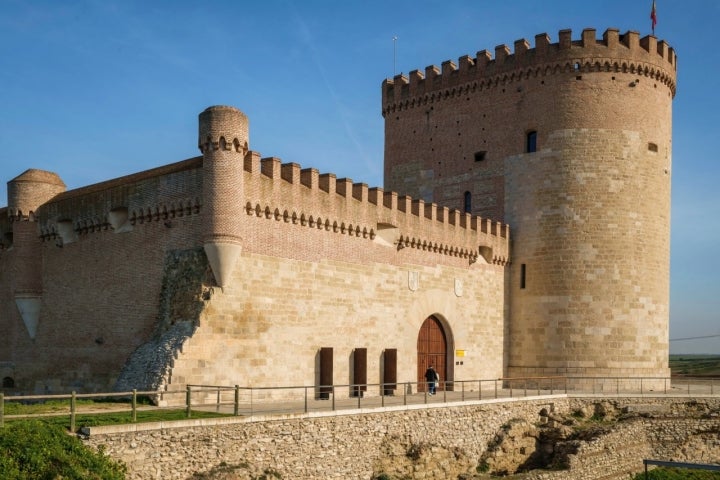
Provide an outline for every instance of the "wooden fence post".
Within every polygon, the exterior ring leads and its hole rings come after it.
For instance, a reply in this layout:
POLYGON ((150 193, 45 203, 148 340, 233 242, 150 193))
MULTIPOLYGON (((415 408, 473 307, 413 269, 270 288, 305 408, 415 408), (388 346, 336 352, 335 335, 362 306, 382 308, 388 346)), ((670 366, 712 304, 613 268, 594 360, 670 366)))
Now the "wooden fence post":
POLYGON ((73 433, 75 432, 76 416, 76 392, 72 391, 71 395, 70 408, 70 432, 73 433))
POLYGON ((191 387, 187 385, 186 390, 186 418, 191 418, 191 387))
POLYGON ((239 415, 239 386, 235 384, 234 401, 234 415, 237 416, 239 415))
POLYGON ((132 422, 135 423, 137 422, 137 390, 133 388, 132 395, 132 400, 131 404, 132 410, 132 422))

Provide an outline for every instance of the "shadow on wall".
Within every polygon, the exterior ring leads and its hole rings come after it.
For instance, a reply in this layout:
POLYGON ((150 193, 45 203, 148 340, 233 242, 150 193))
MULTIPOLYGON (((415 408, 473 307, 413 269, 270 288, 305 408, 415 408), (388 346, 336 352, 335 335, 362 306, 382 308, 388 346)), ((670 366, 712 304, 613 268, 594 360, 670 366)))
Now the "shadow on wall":
POLYGON ((206 304, 212 297, 214 281, 207 258, 202 247, 188 250, 168 252, 165 259, 164 275, 159 303, 158 319, 153 336, 135 350, 124 366, 114 387, 115 391, 128 391, 134 389, 151 391, 160 389, 163 385, 172 383, 172 368, 186 340, 192 336, 198 327, 200 315, 206 304))

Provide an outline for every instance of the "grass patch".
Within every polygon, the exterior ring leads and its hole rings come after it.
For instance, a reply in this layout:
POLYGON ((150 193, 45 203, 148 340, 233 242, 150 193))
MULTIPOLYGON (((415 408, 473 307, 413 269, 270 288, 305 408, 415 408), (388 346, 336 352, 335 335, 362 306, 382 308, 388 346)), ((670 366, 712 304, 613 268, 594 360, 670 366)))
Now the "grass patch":
POLYGON ((82 480, 125 480, 126 467, 121 463, 112 460, 101 451, 96 451, 86 446, 77 438, 67 434, 63 428, 42 421, 33 420, 29 421, 14 422, 0 429, 0 470, 3 480, 45 479, 82 480))
MULTIPOLYGON (((116 402, 97 402, 90 400, 77 400, 76 421, 76 429, 95 426, 125 424, 132 423, 132 416, 130 404, 123 404, 116 402), (123 411, 103 412, 110 409, 114 410, 123 409, 123 411)), ((35 404, 24 404, 17 402, 5 402, 5 423, 10 424, 15 424, 32 421, 27 418, 6 418, 11 415, 47 415, 41 420, 49 425, 68 428, 70 424, 70 412, 69 401, 49 401, 35 404)), ((182 408, 168 409, 151 408, 136 411, 137 423, 183 420, 187 419, 186 410, 182 408)), ((214 418, 230 416, 226 414, 201 410, 192 410, 190 418, 214 418)))
MULTIPOLYGON (((7 415, 20 415, 44 413, 61 413, 70 411, 70 400, 51 400, 32 403, 12 401, 12 397, 5 397, 4 413, 7 415)), ((130 403, 126 401, 120 402, 111 402, 77 399, 76 406, 78 410, 104 410, 125 408, 129 411, 131 407, 130 403)))
MULTIPOLYGON (((126 412, 82 414, 76 415, 76 429, 95 426, 126 424, 132 423, 131 412, 126 412)), ((137 412, 137 423, 145 423, 165 421, 187 420, 185 409, 181 410, 163 410, 143 411, 137 412)), ((43 418, 44 422, 50 425, 61 426, 67 429, 70 423, 70 415, 66 415, 43 418)), ((190 419, 227 417, 231 415, 212 412, 198 411, 193 411, 190 419)), ((15 424, 32 421, 28 419, 10 419, 6 418, 5 422, 9 424, 15 424)))
MULTIPOLYGON (((85 446, 77 437, 68 434, 70 422, 69 401, 52 401, 29 404, 17 402, 5 402, 5 426, 0 429, 0 477, 5 480, 46 479, 81 480, 125 480, 126 467, 106 456, 102 450, 98 451, 85 446), (7 418, 7 415, 50 415, 42 418, 7 418)), ((129 404, 88 400, 78 400, 76 406, 78 410, 90 410, 76 415, 75 420, 76 432, 85 427, 106 425, 127 424, 133 422, 129 404), (105 409, 127 409, 109 412, 105 409)), ((188 417, 184 408, 168 409, 151 408, 137 411, 137 423, 184 420, 188 417)), ((216 418, 230 415, 213 412, 193 410, 190 418, 216 418)))

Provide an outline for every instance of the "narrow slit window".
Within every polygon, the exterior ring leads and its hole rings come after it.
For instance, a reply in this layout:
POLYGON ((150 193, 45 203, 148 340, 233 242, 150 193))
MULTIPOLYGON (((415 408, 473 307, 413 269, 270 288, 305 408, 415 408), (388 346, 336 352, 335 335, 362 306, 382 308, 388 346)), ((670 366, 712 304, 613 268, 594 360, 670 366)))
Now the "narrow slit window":
POLYGON ((537 131, 529 131, 526 135, 526 152, 529 153, 536 152, 537 148, 537 131))
POLYGON ((525 289, 526 285, 526 264, 521 264, 520 273, 520 287, 521 289, 525 289))
POLYGON ((467 213, 471 213, 472 209, 472 195, 470 191, 466 191, 464 194, 464 212, 467 213))

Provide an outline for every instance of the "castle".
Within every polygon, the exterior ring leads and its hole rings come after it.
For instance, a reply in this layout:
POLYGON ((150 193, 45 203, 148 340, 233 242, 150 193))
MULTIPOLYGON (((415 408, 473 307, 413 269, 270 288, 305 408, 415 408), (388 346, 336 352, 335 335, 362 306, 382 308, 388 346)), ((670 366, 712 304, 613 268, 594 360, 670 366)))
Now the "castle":
POLYGON ((444 381, 525 376, 668 378, 668 340, 671 117, 677 62, 674 50, 654 37, 607 29, 599 40, 594 29, 585 29, 578 41, 565 29, 554 44, 546 34, 536 35, 533 49, 526 40, 469 56, 384 81, 382 87, 382 111, 385 121, 385 186, 378 189, 251 151, 248 119, 239 109, 223 106, 208 107, 199 117, 199 157, 69 191, 56 173, 30 169, 8 182, 8 207, 0 209, 0 372, 4 392, 38 392, 181 389, 190 384, 257 386, 387 383, 423 381, 425 368, 432 363, 444 381))

